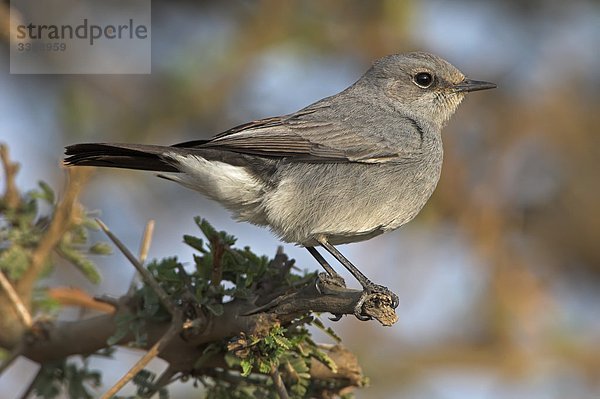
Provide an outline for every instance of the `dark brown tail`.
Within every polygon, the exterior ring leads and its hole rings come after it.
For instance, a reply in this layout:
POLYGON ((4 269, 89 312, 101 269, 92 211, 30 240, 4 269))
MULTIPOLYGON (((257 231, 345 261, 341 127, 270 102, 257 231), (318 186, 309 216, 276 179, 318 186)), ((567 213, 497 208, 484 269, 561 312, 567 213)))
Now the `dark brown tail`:
POLYGON ((88 143, 86 144, 78 144, 67 146, 65 151, 66 157, 64 161, 66 165, 81 166, 91 166, 133 169, 166 172, 180 172, 164 154, 176 152, 179 150, 170 147, 146 145, 107 143, 88 143))

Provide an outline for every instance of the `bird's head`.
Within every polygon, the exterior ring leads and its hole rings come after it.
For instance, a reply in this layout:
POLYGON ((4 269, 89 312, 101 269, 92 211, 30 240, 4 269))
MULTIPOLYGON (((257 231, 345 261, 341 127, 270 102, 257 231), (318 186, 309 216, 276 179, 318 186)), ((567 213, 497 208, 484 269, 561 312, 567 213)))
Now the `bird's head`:
POLYGON ((489 82, 472 80, 465 77, 463 73, 444 59, 425 52, 414 52, 387 56, 377 60, 359 82, 364 81, 384 94, 383 98, 398 111, 419 121, 430 123, 436 127, 441 128, 454 113, 467 92, 495 88, 495 84, 489 82))

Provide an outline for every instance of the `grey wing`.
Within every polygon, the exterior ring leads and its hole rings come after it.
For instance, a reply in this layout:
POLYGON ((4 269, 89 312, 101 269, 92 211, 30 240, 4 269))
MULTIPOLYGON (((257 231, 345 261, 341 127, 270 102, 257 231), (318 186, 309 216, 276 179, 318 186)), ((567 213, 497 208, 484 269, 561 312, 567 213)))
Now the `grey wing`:
MULTIPOLYGON (((287 158, 292 161, 307 162, 346 162, 379 163, 408 158, 418 150, 418 143, 404 146, 392 142, 373 128, 376 124, 368 122, 356 127, 346 118, 341 118, 328 105, 310 107, 293 114, 254 121, 234 128, 206 141, 195 141, 177 144, 175 147, 223 150, 245 154, 277 158, 287 158)), ((420 135, 417 126, 410 124, 399 124, 417 130, 411 134, 418 142, 420 135)))

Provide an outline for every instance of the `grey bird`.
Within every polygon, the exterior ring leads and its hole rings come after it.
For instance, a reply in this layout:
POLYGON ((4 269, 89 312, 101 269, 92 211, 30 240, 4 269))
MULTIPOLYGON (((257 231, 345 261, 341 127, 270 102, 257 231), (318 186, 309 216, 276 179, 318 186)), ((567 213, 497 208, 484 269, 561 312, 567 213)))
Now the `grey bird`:
MULTIPOLYGON (((315 248, 321 246, 343 264, 362 285, 364 297, 375 294, 387 295, 395 309, 399 298, 385 287, 373 283, 336 249, 333 245, 362 241, 398 228, 416 216, 432 194, 440 176, 443 156, 441 130, 455 111, 467 92, 495 88, 493 83, 468 79, 456 68, 442 58, 422 51, 388 56, 378 59, 359 80, 342 92, 318 101, 295 113, 253 121, 233 128, 207 140, 198 140, 167 146, 109 143, 76 144, 66 147, 66 164, 160 171, 159 176, 197 191, 222 204, 238 220, 269 227, 282 241, 303 245, 327 271, 326 277, 343 285, 343 281, 315 248)), ((363 320, 362 301, 355 310, 355 315, 363 320)))

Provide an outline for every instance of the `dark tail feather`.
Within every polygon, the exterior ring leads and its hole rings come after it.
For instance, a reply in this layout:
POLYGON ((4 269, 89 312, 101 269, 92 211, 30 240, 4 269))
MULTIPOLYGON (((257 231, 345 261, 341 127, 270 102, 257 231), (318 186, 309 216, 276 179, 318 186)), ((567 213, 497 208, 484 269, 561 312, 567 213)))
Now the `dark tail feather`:
POLYGON ((78 144, 67 146, 65 151, 66 157, 64 161, 66 165, 108 167, 132 169, 166 172, 178 172, 180 171, 165 159, 162 155, 168 152, 177 152, 168 147, 147 145, 123 144, 90 143, 88 144, 78 144))

